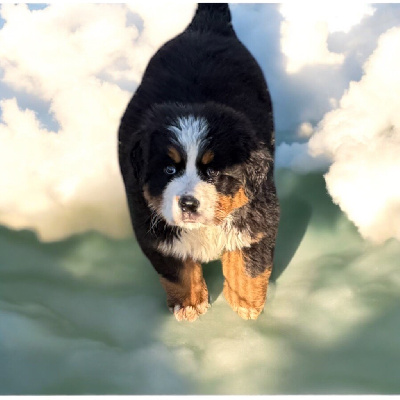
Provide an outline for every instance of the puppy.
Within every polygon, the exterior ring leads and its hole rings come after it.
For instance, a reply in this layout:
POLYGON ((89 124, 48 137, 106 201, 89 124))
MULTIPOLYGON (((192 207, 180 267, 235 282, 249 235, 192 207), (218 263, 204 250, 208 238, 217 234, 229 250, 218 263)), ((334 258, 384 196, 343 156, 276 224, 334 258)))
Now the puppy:
POLYGON ((135 235, 141 248, 159 275, 167 296, 167 304, 177 319, 193 321, 209 307, 208 290, 202 274, 201 263, 221 258, 225 280, 223 294, 230 305, 243 319, 256 319, 263 309, 271 270, 279 217, 279 207, 273 177, 274 155, 274 128, 271 100, 262 71, 253 57, 238 39, 233 29, 228 4, 199 4, 192 20, 185 31, 161 47, 149 62, 140 85, 131 99, 121 120, 119 131, 119 160, 135 235))

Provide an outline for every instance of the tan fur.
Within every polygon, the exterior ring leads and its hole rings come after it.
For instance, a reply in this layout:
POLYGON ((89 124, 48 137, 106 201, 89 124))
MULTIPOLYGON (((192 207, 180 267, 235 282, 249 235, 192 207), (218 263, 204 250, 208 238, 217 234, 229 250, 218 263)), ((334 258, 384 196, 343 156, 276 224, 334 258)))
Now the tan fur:
POLYGON ((202 157, 201 162, 205 165, 209 164, 214 158, 214 154, 211 150, 207 150, 202 157))
POLYGON ((182 159, 180 154, 177 149, 171 146, 169 146, 168 149, 168 155, 176 164, 180 163, 182 159))
POLYGON ((269 278, 273 267, 269 265, 265 272, 253 278, 246 273, 245 266, 245 261, 243 257, 243 253, 239 250, 236 251, 226 252, 222 256, 223 274, 225 278, 223 293, 226 299, 232 308, 238 315, 244 319, 257 319, 264 307, 266 296, 269 278))
POLYGON ((260 242, 265 236, 265 233, 260 232, 256 234, 254 238, 252 238, 251 243, 251 244, 255 244, 260 242))
POLYGON ((241 187, 234 196, 219 195, 218 198, 215 210, 215 223, 219 224, 232 212, 248 203, 249 200, 246 195, 244 191, 243 187, 241 187))
POLYGON ((182 320, 195 321, 200 314, 204 314, 207 310, 209 306, 208 299, 208 292, 206 284, 203 277, 201 265, 191 260, 187 260, 183 269, 180 274, 178 282, 171 282, 166 279, 161 277, 160 280, 167 294, 167 303, 169 307, 174 309, 175 316, 178 321, 182 320))

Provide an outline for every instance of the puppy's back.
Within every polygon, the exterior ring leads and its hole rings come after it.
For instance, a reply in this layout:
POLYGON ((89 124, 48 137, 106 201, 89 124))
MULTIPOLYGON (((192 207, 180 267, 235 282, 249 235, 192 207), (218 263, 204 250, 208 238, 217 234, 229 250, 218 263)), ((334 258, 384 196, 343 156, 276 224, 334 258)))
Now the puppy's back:
POLYGON ((253 125, 261 140, 273 151, 273 130, 272 105, 263 73, 255 59, 237 37, 231 23, 231 14, 227 4, 216 3, 198 4, 196 13, 188 27, 180 34, 162 46, 151 59, 142 78, 142 82, 132 99, 127 111, 131 118, 135 119, 154 104, 167 103, 191 104, 213 102, 228 106, 245 115, 253 125))

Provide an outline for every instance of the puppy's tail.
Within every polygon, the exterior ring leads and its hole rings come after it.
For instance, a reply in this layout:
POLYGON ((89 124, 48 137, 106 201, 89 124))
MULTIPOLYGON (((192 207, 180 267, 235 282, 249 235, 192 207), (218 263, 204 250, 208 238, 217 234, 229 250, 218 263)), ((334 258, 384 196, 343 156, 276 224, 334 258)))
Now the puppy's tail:
POLYGON ((195 14, 190 24, 187 29, 204 33, 209 32, 218 33, 224 35, 230 35, 234 33, 231 21, 231 15, 229 7, 227 3, 199 3, 195 14))

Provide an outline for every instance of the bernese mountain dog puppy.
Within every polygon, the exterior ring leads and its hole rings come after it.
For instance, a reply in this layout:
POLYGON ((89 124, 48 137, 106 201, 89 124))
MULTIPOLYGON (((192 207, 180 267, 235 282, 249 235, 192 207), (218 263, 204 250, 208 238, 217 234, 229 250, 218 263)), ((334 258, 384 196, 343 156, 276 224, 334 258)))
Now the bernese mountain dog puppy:
POLYGON ((231 24, 231 16, 228 4, 199 4, 191 22, 183 32, 162 46, 150 60, 143 77, 122 118, 119 130, 119 160, 135 235, 141 248, 159 275, 167 296, 167 304, 177 319, 193 321, 208 310, 209 304, 208 290, 203 277, 201 263, 221 258, 224 278, 224 296, 234 311, 243 319, 256 319, 264 308, 268 283, 272 268, 275 243, 279 218, 279 206, 274 183, 274 128, 271 100, 263 74, 255 59, 238 39, 231 24))

